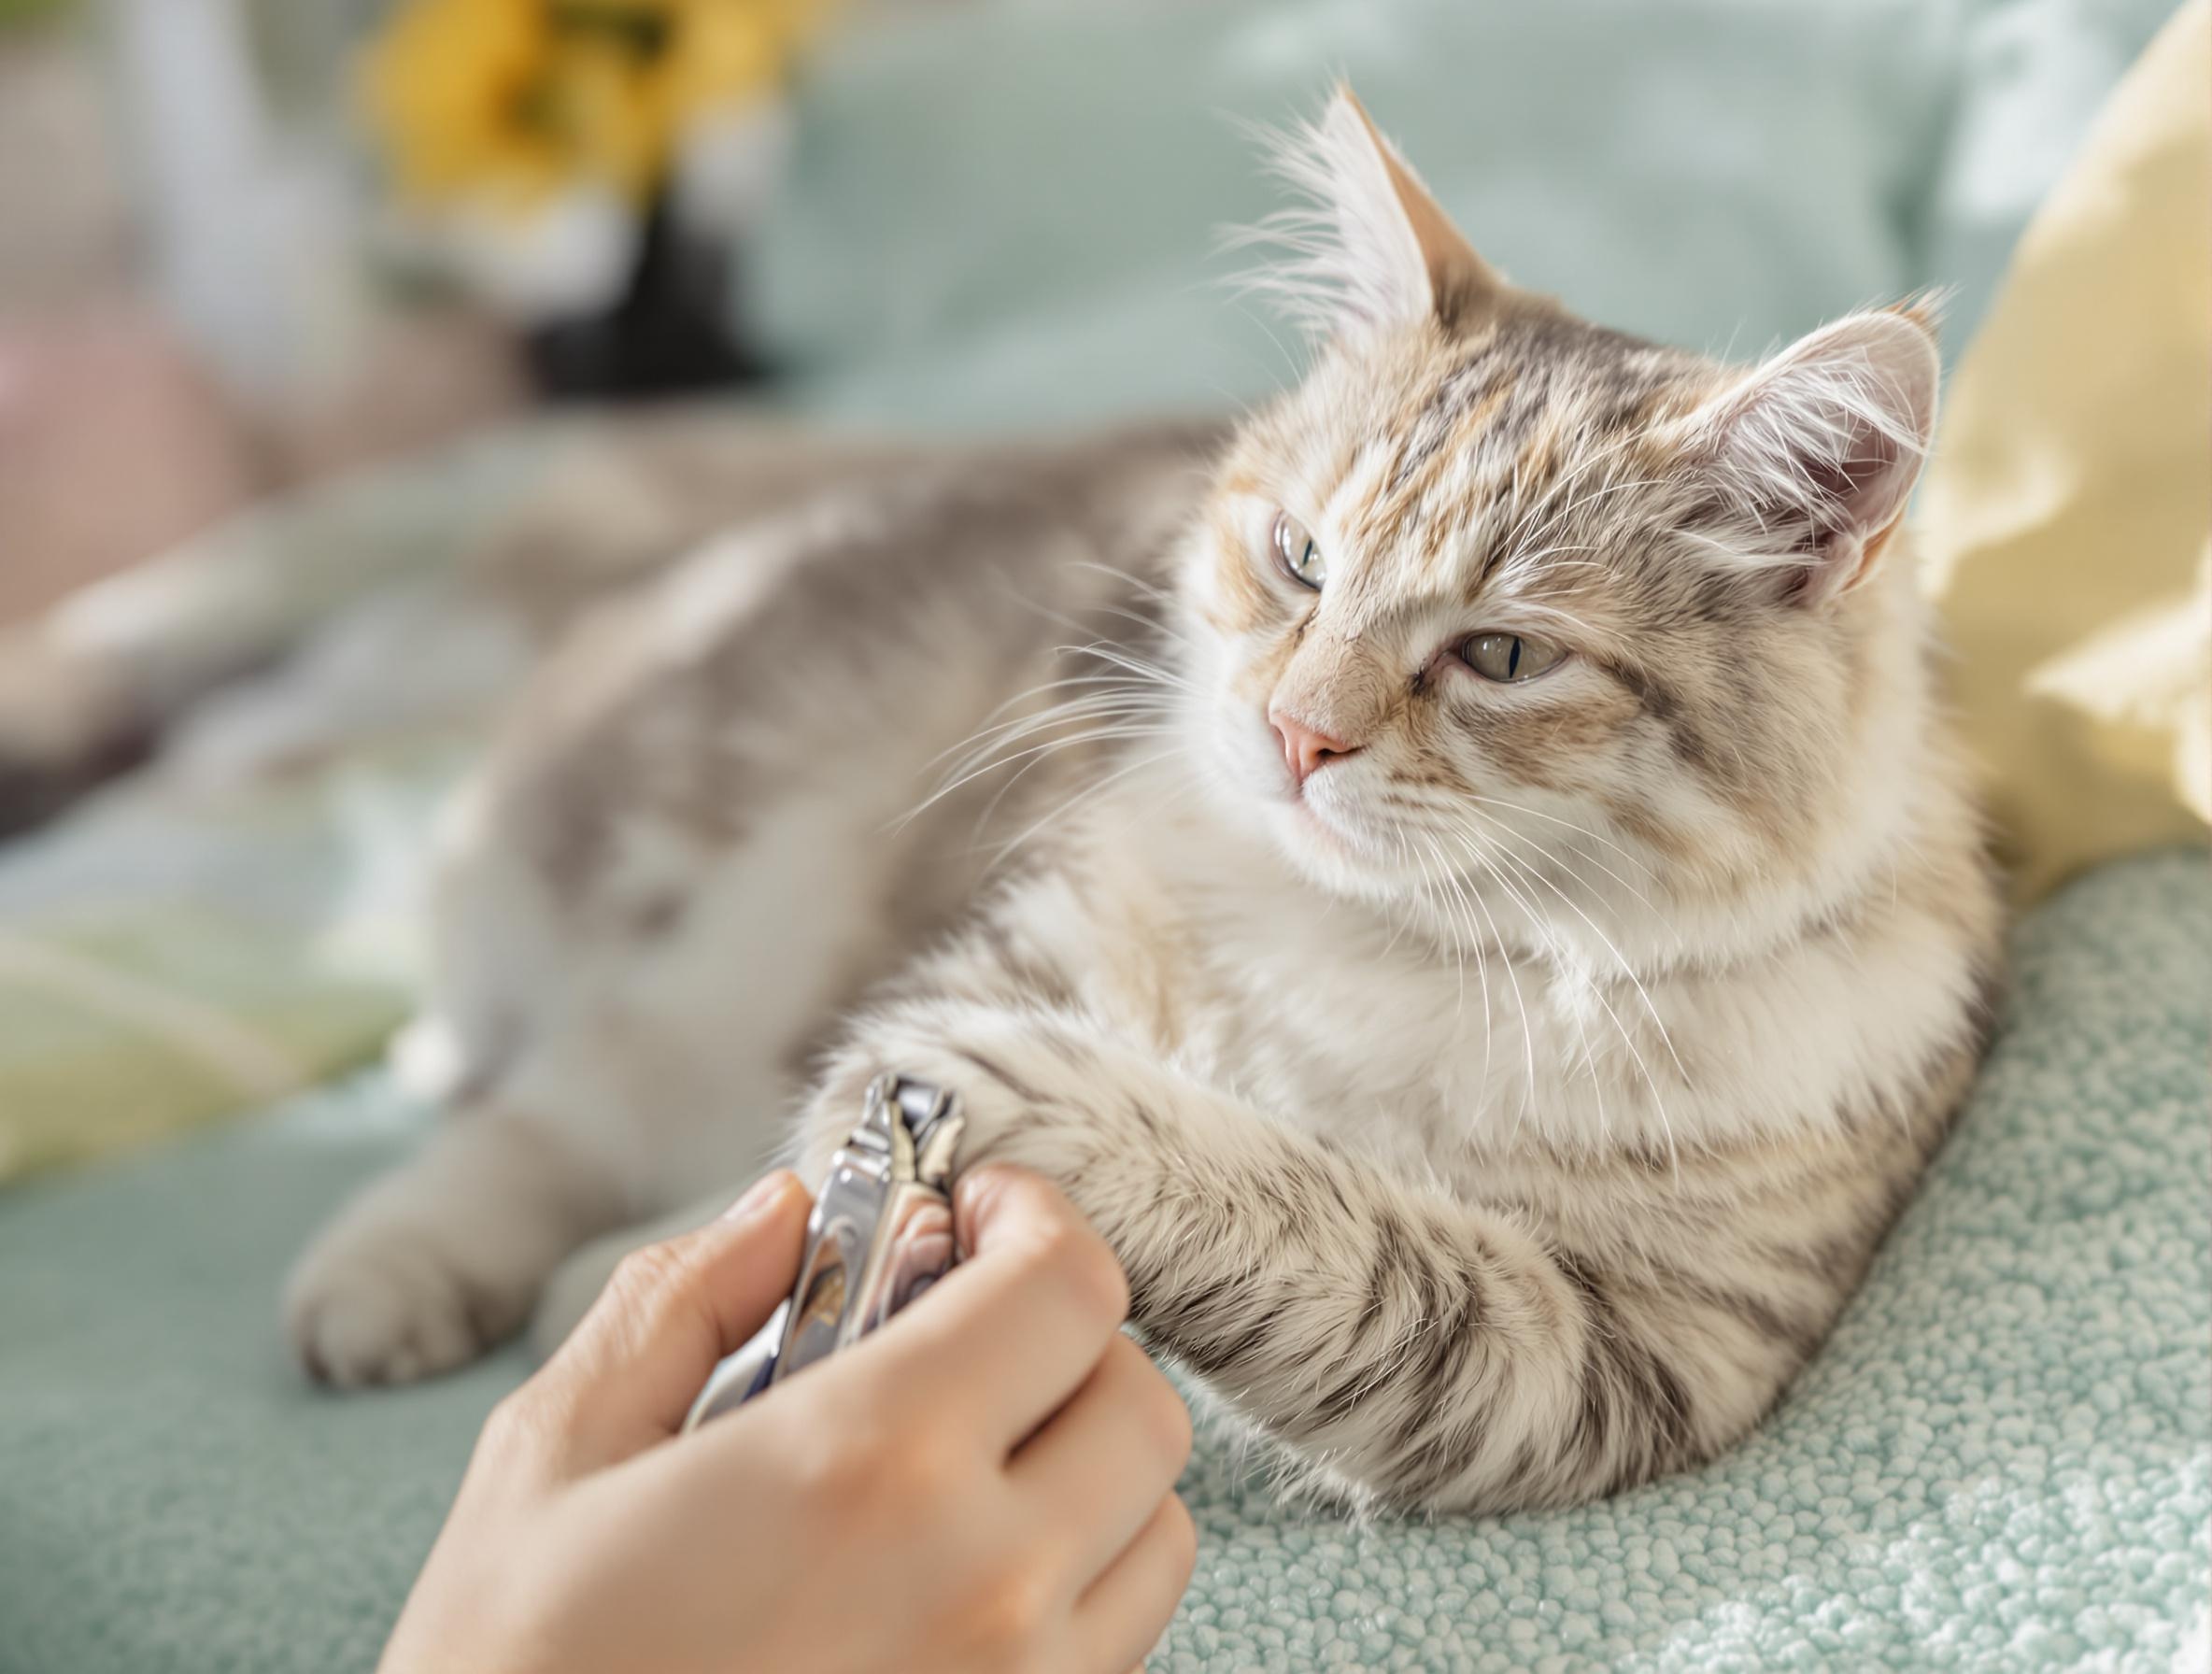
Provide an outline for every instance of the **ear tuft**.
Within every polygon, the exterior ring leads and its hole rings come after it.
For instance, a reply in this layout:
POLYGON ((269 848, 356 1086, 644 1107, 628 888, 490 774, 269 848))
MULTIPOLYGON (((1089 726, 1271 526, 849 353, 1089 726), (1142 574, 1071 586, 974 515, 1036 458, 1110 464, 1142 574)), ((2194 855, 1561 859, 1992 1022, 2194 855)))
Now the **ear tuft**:
POLYGON ((1886 311, 1901 317, 1918 326, 1933 340, 1937 338, 1945 316, 1956 297, 1958 287, 1951 285, 1939 285, 1924 288, 1891 305, 1886 311))
POLYGON ((1707 532, 1746 568, 1785 571, 1793 597, 1816 603, 1848 589, 1869 574, 1904 512, 1934 434, 1940 365, 1930 326, 1917 301, 1899 309, 1856 314, 1804 337, 1713 402, 1693 419, 1692 455, 1715 481, 1718 527, 1707 532))
POLYGON ((1411 324, 1433 316, 1451 327, 1464 324, 1495 300, 1505 283, 1470 248, 1396 149, 1380 134, 1349 87, 1340 85, 1317 121, 1289 134, 1270 135, 1272 170, 1293 187, 1302 201, 1230 241, 1274 247, 1283 257, 1249 279, 1249 289, 1274 297, 1284 312, 1319 336, 1411 324))

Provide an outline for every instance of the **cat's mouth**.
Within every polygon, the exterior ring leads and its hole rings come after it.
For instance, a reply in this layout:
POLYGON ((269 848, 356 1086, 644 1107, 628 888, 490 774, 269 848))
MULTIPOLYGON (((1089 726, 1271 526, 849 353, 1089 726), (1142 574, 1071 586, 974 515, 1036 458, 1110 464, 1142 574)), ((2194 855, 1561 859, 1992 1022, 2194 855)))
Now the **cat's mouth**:
POLYGON ((1284 768, 1275 737, 1262 730, 1249 741, 1241 737, 1227 757, 1228 777, 1244 807, 1257 806, 1277 847, 1320 881, 1362 894, 1396 886, 1400 876, 1399 847, 1358 809, 1359 792, 1344 779, 1360 777, 1366 763, 1340 762, 1323 766, 1301 783, 1284 768))
POLYGON ((1401 840, 1396 842, 1350 811, 1304 794, 1282 796, 1269 810, 1275 844, 1306 879, 1331 894, 1375 902, 1400 902, 1421 888, 1421 872, 1401 840))

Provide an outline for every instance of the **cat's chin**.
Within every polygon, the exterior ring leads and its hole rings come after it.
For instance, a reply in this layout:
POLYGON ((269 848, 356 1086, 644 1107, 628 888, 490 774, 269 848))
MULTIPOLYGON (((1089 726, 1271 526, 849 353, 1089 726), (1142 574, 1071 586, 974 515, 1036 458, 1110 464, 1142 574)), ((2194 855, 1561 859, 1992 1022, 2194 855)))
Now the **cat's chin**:
POLYGON ((1373 901, 1396 901, 1413 891, 1414 882, 1400 862, 1392 861, 1377 844, 1303 797, 1291 796, 1269 801, 1266 816, 1274 843, 1298 874, 1313 885, 1335 894, 1373 901))
POLYGON ((1231 830, 1251 834, 1256 809, 1258 832, 1298 879, 1331 894, 1374 902, 1398 901, 1418 893, 1419 876, 1390 846, 1367 831, 1343 810, 1329 806, 1317 798, 1287 788, 1279 763, 1270 756, 1263 766, 1241 751, 1231 750, 1212 758, 1213 772, 1202 775, 1218 818, 1231 830))

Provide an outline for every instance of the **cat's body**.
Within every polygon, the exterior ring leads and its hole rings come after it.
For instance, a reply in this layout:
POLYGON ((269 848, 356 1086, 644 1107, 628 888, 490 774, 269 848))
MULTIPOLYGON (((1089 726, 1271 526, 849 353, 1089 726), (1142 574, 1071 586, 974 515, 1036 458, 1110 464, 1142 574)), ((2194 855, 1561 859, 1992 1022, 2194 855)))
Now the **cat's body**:
POLYGON ((439 983, 412 1050, 461 1107, 428 1152, 354 1205, 294 1275, 293 1328, 309 1363, 343 1383, 405 1377, 452 1363, 519 1323, 556 1264, 580 1241, 740 1179, 776 1149, 797 1097, 801 1167, 817 1174, 872 1072, 891 1066, 953 1087, 971 1124, 960 1166, 1002 1156, 1046 1171, 1100 1227, 1130 1273, 1136 1322, 1335 1493, 1397 1505, 1506 1507, 1584 1498, 1711 1454, 1753 1423, 1822 1338, 1945 1128, 1979 1052, 1998 920, 1972 814, 1927 692, 1921 614, 1893 531, 1933 412, 1934 362, 1916 320, 1860 315, 1750 375, 1582 325, 1482 268, 1347 103, 1317 131, 1313 169, 1338 220, 1338 342, 1305 387, 1218 444, 1170 433, 892 475, 707 551, 606 619, 563 660, 458 819, 442 901, 439 983))

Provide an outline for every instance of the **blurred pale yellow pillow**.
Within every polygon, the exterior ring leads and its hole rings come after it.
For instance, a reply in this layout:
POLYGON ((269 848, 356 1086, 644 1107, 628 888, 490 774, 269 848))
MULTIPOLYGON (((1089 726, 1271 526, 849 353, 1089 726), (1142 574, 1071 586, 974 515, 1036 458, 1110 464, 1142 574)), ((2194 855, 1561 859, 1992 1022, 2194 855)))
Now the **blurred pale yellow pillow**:
POLYGON ((1990 797, 2019 899, 2035 900, 2070 873, 2113 855, 2201 837, 2212 812, 2212 0, 2193 0, 2176 15, 2114 94, 2080 156, 2024 235, 1998 300, 1955 376, 1921 512, 1928 579, 1957 655, 1950 686, 1971 742, 1991 772, 1990 797))

